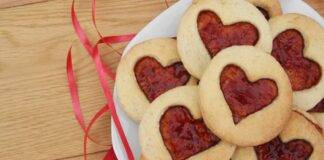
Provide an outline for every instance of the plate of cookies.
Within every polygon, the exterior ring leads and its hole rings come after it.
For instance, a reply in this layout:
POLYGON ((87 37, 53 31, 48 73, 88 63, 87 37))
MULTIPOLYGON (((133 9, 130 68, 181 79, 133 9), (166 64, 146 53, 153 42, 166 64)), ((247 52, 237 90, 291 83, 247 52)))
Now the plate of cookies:
MULTIPOLYGON (((118 67, 114 93, 114 102, 126 136, 136 159, 147 160, 274 160, 324 160, 324 91, 324 19, 302 0, 180 0, 157 17, 141 30, 125 49, 118 67)), ((123 160, 127 158, 113 121, 112 122, 112 141, 117 158, 123 160)))

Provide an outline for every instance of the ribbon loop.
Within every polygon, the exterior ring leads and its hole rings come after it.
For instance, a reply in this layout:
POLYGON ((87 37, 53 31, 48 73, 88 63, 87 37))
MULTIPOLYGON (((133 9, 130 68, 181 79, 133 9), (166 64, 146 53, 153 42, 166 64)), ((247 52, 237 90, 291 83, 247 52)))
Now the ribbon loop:
MULTIPOLYGON (((96 0, 92 0, 92 22, 100 38, 95 45, 92 45, 90 41, 80 24, 77 18, 74 5, 74 0, 72 0, 71 11, 71 19, 74 30, 83 46, 85 48, 95 64, 97 73, 99 77, 100 83, 107 101, 107 104, 100 109, 93 117, 88 125, 85 124, 84 117, 82 113, 81 108, 78 92, 75 76, 73 69, 71 47, 69 48, 67 56, 66 68, 67 72, 67 78, 72 104, 74 114, 80 126, 84 132, 84 142, 83 146, 84 152, 84 159, 87 160, 87 143, 88 139, 98 144, 94 139, 90 137, 89 132, 92 126, 97 120, 100 117, 106 112, 110 111, 113 120, 117 129, 118 133, 120 137, 129 160, 134 160, 134 156, 130 147, 116 111, 115 105, 113 101, 113 97, 106 80, 109 78, 115 81, 115 74, 110 67, 104 64, 101 59, 98 49, 98 45, 103 43, 109 46, 115 52, 121 55, 121 54, 111 46, 115 43, 127 42, 134 38, 136 34, 131 34, 116 36, 108 36, 104 37, 100 32, 97 26, 96 21, 96 0)), ((116 156, 112 147, 111 146, 103 160, 117 160, 116 156)), ((167 0, 164 1, 168 9, 169 6, 167 0)))

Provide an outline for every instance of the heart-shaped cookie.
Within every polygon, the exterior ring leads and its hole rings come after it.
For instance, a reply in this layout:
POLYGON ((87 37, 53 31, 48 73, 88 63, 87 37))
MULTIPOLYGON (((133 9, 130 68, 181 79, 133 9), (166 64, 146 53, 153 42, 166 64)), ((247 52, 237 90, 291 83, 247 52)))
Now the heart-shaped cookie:
POLYGON ((173 160, 182 160, 205 150, 217 144, 220 140, 218 137, 211 133, 204 123, 202 119, 195 120, 190 113, 188 109, 182 106, 173 106, 166 110, 160 121, 160 131, 165 145, 170 153, 173 160))
POLYGON ((318 63, 308 58, 304 57, 303 53, 304 47, 304 40, 301 34, 298 30, 294 29, 289 29, 277 35, 273 41, 273 47, 272 54, 283 67, 287 73, 289 77, 294 91, 298 91, 310 88, 318 83, 321 76, 321 69, 318 63))
POLYGON ((311 144, 305 140, 301 139, 295 139, 285 143, 284 144, 280 138, 281 137, 277 137, 275 138, 269 142, 258 146, 255 146, 254 149, 258 158, 258 160, 271 160, 276 159, 281 160, 307 160, 313 152, 313 148, 311 144))
POLYGON ((253 25, 249 23, 245 22, 237 22, 233 24, 229 25, 223 25, 221 20, 214 12, 210 11, 203 11, 199 13, 197 21, 197 26, 200 37, 208 51, 210 56, 213 57, 221 50, 228 47, 235 45, 255 45, 259 38, 259 34, 257 28, 253 25))
POLYGON ((149 57, 143 57, 143 58, 139 60, 136 64, 134 68, 134 71, 138 84, 146 96, 151 103, 154 99, 168 90, 176 87, 184 85, 189 81, 190 77, 189 73, 187 72, 181 62, 178 62, 166 67, 164 67, 157 61, 153 58, 149 57))
POLYGON ((182 86, 169 90, 154 100, 144 115, 139 127, 139 136, 141 147, 141 151, 142 157, 146 160, 175 160, 194 159, 198 160, 217 159, 229 159, 234 152, 235 146, 226 142, 222 141, 209 130, 202 119, 201 112, 200 113, 198 90, 197 86, 182 86))
POLYGON ((250 82, 247 77, 244 71, 240 67, 233 65, 227 65, 223 70, 221 74, 220 81, 221 89, 228 104, 232 112, 233 120, 235 124, 239 123, 241 120, 249 115, 254 113, 269 105, 276 97, 278 93, 278 89, 276 84, 273 80, 267 79, 260 79, 254 82, 250 82))
POLYGON ((234 46, 251 45, 266 51, 270 53, 272 45, 272 38, 269 25, 267 21, 257 8, 246 1, 242 0, 196 0, 188 9, 182 18, 178 31, 177 37, 179 54, 184 65, 190 74, 199 79, 200 79, 205 70, 213 57, 216 57, 221 50, 230 47, 234 46))
POLYGON ((292 96, 292 90, 290 84, 289 79, 284 70, 276 60, 272 56, 257 48, 252 46, 233 46, 220 51, 212 60, 201 79, 199 83, 199 92, 201 99, 201 108, 205 123, 212 132, 220 138, 240 146, 251 146, 264 143, 272 139, 281 131, 289 117, 291 112, 292 96))
POLYGON ((196 81, 186 70, 181 62, 177 51, 176 40, 172 38, 158 38, 145 41, 132 47, 125 56, 122 57, 117 70, 116 83, 118 97, 122 105, 121 105, 129 117, 138 122, 140 121, 150 103, 156 98, 168 90, 183 85, 195 85, 196 81))

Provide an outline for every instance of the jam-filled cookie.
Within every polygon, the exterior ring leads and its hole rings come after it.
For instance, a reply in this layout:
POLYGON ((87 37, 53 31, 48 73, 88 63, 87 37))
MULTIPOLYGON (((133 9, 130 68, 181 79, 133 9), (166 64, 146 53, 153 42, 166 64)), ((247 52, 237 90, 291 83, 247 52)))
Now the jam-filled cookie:
POLYGON ((182 160, 186 159, 195 160, 229 160, 235 149, 234 145, 221 140, 208 129, 204 123, 200 112, 198 91, 197 86, 183 86, 168 91, 160 96, 154 101, 152 103, 147 111, 144 115, 139 128, 139 136, 142 153, 142 159, 149 160, 182 160))
POLYGON ((273 138, 281 131, 289 118, 291 112, 292 98, 292 91, 288 77, 283 69, 280 65, 272 56, 257 48, 250 46, 235 46, 223 50, 212 60, 201 79, 199 85, 199 89, 201 101, 201 109, 206 125, 217 135, 222 139, 240 146, 252 146, 264 143, 273 138))
POLYGON ((317 23, 313 20, 303 15, 295 14, 284 14, 286 15, 279 16, 269 20, 270 25, 274 39, 273 42, 273 48, 271 54, 280 63, 287 73, 290 79, 293 91, 293 104, 307 111, 316 106, 324 97, 324 29, 317 23))
POLYGON ((293 111, 292 115, 287 125, 283 131, 276 137, 270 141, 263 144, 252 147, 238 148, 231 159, 234 160, 323 160, 324 146, 324 141, 321 135, 322 130, 312 120, 308 118, 307 113, 297 111, 293 111))
POLYGON ((191 84, 195 81, 189 73, 185 69, 179 58, 176 45, 176 40, 169 38, 160 38, 146 41, 135 46, 131 49, 127 55, 122 58, 118 67, 117 72, 116 84, 118 96, 125 112, 134 120, 138 122, 146 110, 148 106, 154 99, 168 90, 176 87, 191 84))
POLYGON ((278 16, 282 14, 282 10, 280 4, 278 0, 246 0, 251 3, 258 8, 258 9, 264 16, 267 20, 268 20, 273 17, 278 16))
POLYGON ((227 47, 239 45, 249 45, 258 47, 270 53, 272 45, 272 38, 268 23, 261 13, 251 3, 241 0, 200 0, 190 6, 182 18, 180 24, 177 36, 178 42, 178 48, 181 59, 188 71, 196 78, 200 78, 212 58, 218 54, 218 52, 227 47))

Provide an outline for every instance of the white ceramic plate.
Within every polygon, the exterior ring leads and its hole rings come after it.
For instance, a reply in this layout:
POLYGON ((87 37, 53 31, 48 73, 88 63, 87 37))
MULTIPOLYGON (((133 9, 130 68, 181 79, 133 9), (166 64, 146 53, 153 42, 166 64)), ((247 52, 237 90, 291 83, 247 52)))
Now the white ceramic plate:
MULTIPOLYGON (((186 9, 190 6, 192 0, 181 0, 166 10, 153 20, 140 31, 137 35, 128 45, 125 49, 123 55, 127 54, 128 50, 136 44, 149 39, 160 37, 173 37, 176 35, 178 26, 181 18, 186 9)), ((117 96, 115 86, 114 95, 114 101, 116 105, 116 109, 129 143, 134 154, 137 160, 140 156, 140 147, 138 137, 138 124, 131 120, 120 107, 121 105, 117 96)), ((300 13, 308 16, 314 19, 318 22, 324 27, 324 21, 322 17, 313 9, 311 7, 301 0, 280 0, 281 6, 284 13, 300 13)), ((127 160, 127 156, 124 150, 123 145, 120 139, 114 124, 113 120, 111 120, 111 124, 112 142, 116 155, 119 160, 127 160)))

